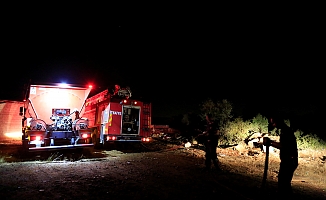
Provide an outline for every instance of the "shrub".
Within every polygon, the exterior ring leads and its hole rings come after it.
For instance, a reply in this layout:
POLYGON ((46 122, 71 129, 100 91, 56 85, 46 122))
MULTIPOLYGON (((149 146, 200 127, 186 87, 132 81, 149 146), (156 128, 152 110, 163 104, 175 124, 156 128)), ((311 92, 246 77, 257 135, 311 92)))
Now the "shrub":
POLYGON ((312 150, 324 149, 326 145, 326 142, 320 139, 317 135, 313 134, 304 134, 304 132, 300 130, 296 130, 298 131, 295 131, 295 135, 297 139, 298 148, 301 149, 305 150, 306 149, 314 149, 312 150))
POLYGON ((222 126, 221 127, 221 133, 222 131, 223 135, 221 138, 220 143, 224 143, 226 145, 242 142, 247 138, 254 132, 263 133, 267 133, 268 131, 268 120, 260 114, 259 114, 251 120, 244 121, 242 118, 238 117, 231 121, 229 121, 222 126))
POLYGON ((5 158, 1 156, 0 157, 0 163, 5 163, 5 158))
POLYGON ((249 121, 243 121, 243 119, 241 118, 236 118, 232 121, 230 121, 223 125, 221 127, 222 136, 220 140, 220 144, 228 145, 232 144, 236 144, 242 141, 249 135, 250 123, 249 121))
MULTIPOLYGON (((219 145, 227 145, 225 146, 236 144, 243 141, 253 132, 264 133, 268 132, 270 136, 279 136, 279 131, 275 128, 272 130, 268 130, 268 119, 260 114, 258 114, 251 120, 245 121, 240 117, 234 119, 231 113, 233 109, 231 104, 228 100, 224 99, 221 101, 214 102, 213 100, 209 99, 207 101, 203 102, 201 106, 202 118, 203 120, 206 113, 213 114, 213 118, 217 121, 220 127, 220 135, 219 145)), ((312 134, 305 134, 300 130, 295 131, 295 136, 297 137, 298 149, 324 149, 326 145, 326 142, 321 139, 316 135, 312 134)), ((290 128, 290 119, 283 120, 290 128)))
POLYGON ((251 121, 252 123, 250 124, 251 128, 252 131, 262 133, 267 133, 268 131, 268 120, 267 118, 263 116, 260 113, 255 116, 257 117, 254 117, 251 121))

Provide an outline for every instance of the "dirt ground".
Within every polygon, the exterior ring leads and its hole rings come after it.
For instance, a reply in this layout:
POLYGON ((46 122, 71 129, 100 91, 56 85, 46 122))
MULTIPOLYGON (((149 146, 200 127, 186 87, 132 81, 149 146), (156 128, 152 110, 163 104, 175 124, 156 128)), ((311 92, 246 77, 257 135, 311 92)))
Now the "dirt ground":
MULTIPOLYGON (((117 199, 203 199, 207 197, 211 199, 225 198, 230 199, 278 199, 276 186, 277 182, 278 157, 270 156, 269 169, 266 183, 263 189, 262 184, 265 154, 253 155, 243 154, 233 149, 217 149, 222 170, 215 170, 207 171, 203 170, 204 165, 204 150, 200 147, 185 148, 183 144, 169 144, 158 140, 144 146, 134 147, 125 146, 122 148, 97 150, 92 148, 76 151, 62 151, 41 153, 37 152, 24 155, 17 145, 0 144, 0 157, 4 161, 0 163, 0 193, 1 199, 117 199)), ((322 181, 308 176, 295 176, 293 180, 294 199, 326 199, 326 188, 322 181)))

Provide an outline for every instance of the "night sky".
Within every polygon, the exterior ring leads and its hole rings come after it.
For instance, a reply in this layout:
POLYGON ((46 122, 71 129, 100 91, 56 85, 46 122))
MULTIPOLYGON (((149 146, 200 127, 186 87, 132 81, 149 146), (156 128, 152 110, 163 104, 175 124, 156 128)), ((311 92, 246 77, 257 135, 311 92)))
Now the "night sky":
POLYGON ((284 15, 280 16, 280 12, 270 12, 266 14, 264 10, 258 12, 232 11, 224 13, 186 11, 150 13, 139 18, 136 12, 131 14, 126 11, 112 18, 107 13, 92 11, 92 12, 65 10, 59 12, 44 10, 40 13, 30 12, 23 16, 18 12, 2 24, 2 50, 1 83, 0 100, 21 100, 24 85, 30 80, 34 83, 53 83, 62 82, 85 85, 91 83, 98 92, 117 84, 130 87, 134 97, 153 102, 153 117, 170 117, 198 110, 201 103, 209 98, 215 100, 228 99, 236 107, 249 115, 256 113, 265 113, 277 107, 281 106, 294 112, 299 108, 307 112, 313 111, 314 115, 318 115, 323 104, 324 82, 324 32, 317 16, 305 15, 295 17, 284 15))

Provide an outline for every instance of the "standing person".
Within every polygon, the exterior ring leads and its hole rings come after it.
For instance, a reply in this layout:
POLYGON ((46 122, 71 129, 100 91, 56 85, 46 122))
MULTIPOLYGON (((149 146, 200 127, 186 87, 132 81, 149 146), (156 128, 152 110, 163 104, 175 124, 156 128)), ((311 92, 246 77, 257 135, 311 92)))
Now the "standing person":
POLYGON ((220 169, 219 166, 219 161, 218 159, 216 150, 218 145, 218 128, 216 124, 212 119, 212 118, 211 114, 206 114, 206 120, 207 124, 206 131, 199 135, 202 139, 203 143, 205 147, 205 169, 209 170, 209 168, 210 170, 212 161, 216 169, 220 169))
POLYGON ((267 138, 265 146, 269 145, 274 147, 280 150, 280 164, 278 178, 278 188, 280 195, 285 196, 292 195, 293 193, 291 183, 294 173, 294 172, 298 166, 298 152, 296 138, 293 131, 290 127, 285 124, 284 120, 277 117, 273 117, 269 119, 269 123, 275 128, 280 129, 281 133, 280 134, 280 138, 279 142, 273 141, 267 138))

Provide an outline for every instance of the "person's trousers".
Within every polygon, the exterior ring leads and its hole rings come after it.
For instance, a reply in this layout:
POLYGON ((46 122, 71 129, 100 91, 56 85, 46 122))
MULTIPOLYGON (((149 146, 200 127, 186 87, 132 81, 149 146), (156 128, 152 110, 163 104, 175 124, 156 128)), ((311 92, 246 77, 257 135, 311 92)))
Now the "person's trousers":
POLYGON ((292 194, 293 191, 292 190, 291 184, 294 173, 294 172, 298 166, 298 159, 296 158, 288 158, 290 159, 285 159, 281 160, 279 172, 278 177, 278 189, 280 193, 285 194, 292 194))
POLYGON ((206 168, 211 168, 211 164, 213 161, 213 163, 216 168, 220 167, 218 165, 218 159, 216 151, 217 146, 213 145, 208 145, 204 147, 206 148, 205 158, 205 164, 206 168))

